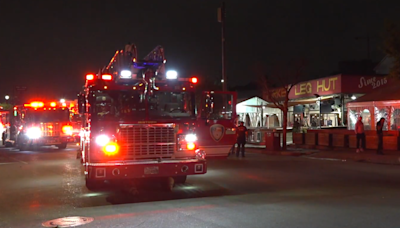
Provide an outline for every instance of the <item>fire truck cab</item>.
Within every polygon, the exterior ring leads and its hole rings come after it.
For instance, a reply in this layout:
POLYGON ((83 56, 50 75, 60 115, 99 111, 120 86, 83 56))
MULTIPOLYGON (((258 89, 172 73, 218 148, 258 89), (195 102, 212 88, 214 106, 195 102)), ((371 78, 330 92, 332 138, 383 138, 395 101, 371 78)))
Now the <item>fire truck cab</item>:
MULTIPOLYGON (((86 185, 88 189, 94 189, 105 182, 118 182, 135 179, 150 179, 160 182, 167 190, 172 190, 174 183, 185 183, 187 175, 198 175, 207 173, 206 152, 200 146, 199 142, 205 142, 197 130, 201 116, 197 111, 196 106, 195 86, 199 80, 195 77, 189 78, 180 78, 175 71, 165 72, 164 65, 165 61, 163 48, 158 46, 142 60, 137 60, 136 45, 127 45, 124 50, 117 51, 109 64, 96 74, 90 74, 86 75, 85 87, 78 99, 79 112, 83 115, 81 138, 81 160, 85 168, 86 185)), ((214 138, 215 142, 224 138, 216 132, 223 129, 215 127, 215 132, 210 132, 210 127, 220 122, 216 119, 210 120, 208 115, 201 122, 203 132, 207 135, 207 140, 214 138)), ((229 141, 229 146, 232 147, 233 143, 229 141)), ((229 150, 222 153, 226 156, 229 150)), ((209 100, 207 105, 213 103, 209 100)))
POLYGON ((2 143, 4 146, 8 147, 13 145, 13 141, 15 141, 11 135, 12 129, 14 126, 11 125, 11 116, 10 111, 0 109, 0 131, 2 143))
POLYGON ((16 138, 16 147, 21 150, 25 150, 31 147, 48 146, 54 145, 60 149, 66 149, 68 142, 73 142, 72 133, 72 127, 70 121, 70 115, 68 107, 64 103, 60 104, 57 102, 52 102, 46 103, 39 101, 35 101, 30 103, 14 107, 14 116, 16 124, 19 126, 16 138))

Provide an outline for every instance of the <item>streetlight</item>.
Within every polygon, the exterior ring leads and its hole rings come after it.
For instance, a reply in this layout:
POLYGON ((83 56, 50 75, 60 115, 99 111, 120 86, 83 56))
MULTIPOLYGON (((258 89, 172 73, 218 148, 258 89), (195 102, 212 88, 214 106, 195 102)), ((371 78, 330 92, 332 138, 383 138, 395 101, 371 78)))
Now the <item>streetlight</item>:
POLYGON ((9 95, 5 95, 5 99, 8 100, 10 99, 10 96, 9 95))
POLYGON ((314 94, 315 97, 319 99, 319 127, 321 130, 321 119, 322 121, 321 112, 321 106, 322 108, 321 100, 321 96, 317 94, 314 94))

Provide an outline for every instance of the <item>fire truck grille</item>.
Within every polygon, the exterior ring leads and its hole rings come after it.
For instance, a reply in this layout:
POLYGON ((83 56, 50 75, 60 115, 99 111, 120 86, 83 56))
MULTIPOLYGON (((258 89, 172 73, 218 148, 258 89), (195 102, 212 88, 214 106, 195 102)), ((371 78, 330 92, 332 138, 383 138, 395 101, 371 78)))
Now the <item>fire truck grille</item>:
POLYGON ((174 153, 176 147, 175 124, 163 124, 129 125, 123 124, 125 125, 121 125, 120 138, 121 146, 120 144, 122 154, 125 154, 127 159, 136 158, 171 157, 174 153))
POLYGON ((41 123, 40 126, 42 134, 42 136, 60 136, 61 132, 61 125, 58 123, 41 123))

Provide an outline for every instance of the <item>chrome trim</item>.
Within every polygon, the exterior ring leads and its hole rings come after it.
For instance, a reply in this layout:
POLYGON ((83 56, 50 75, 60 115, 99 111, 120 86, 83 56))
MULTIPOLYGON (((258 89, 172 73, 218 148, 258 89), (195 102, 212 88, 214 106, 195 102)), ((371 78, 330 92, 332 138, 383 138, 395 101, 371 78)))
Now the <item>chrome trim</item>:
POLYGON ((120 124, 119 137, 119 141, 121 142, 120 149, 121 154, 127 159, 148 158, 171 157, 173 156, 177 148, 176 139, 176 125, 173 123, 161 123, 159 124, 120 124))
POLYGON ((86 163, 87 166, 117 166, 130 165, 157 164, 172 164, 181 163, 179 164, 192 163, 205 162, 205 160, 201 159, 180 160, 179 160, 176 159, 172 160, 163 160, 159 161, 155 160, 148 161, 150 160, 136 161, 117 161, 105 163, 86 163))

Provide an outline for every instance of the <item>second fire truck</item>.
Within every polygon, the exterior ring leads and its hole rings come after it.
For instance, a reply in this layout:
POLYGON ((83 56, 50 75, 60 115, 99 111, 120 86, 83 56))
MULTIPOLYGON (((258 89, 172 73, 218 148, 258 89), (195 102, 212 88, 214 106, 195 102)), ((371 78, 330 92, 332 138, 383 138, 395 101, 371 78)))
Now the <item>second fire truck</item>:
POLYGON ((72 131, 73 129, 71 125, 69 109, 64 104, 60 104, 57 102, 47 102, 35 101, 23 105, 14 107, 14 125, 17 126, 16 139, 16 147, 22 150, 26 150, 32 147, 47 146, 53 145, 64 150, 69 142, 73 142, 72 131))
POLYGON ((165 61, 163 48, 158 46, 142 60, 138 60, 135 45, 127 45, 124 50, 117 51, 108 65, 97 74, 86 74, 86 82, 84 91, 78 96, 79 112, 83 114, 81 140, 82 162, 85 168, 86 186, 90 189, 94 189, 105 182, 117 182, 134 179, 151 179, 159 181, 166 189, 171 190, 175 183, 184 183, 188 175, 206 174, 207 170, 205 147, 214 145, 214 155, 220 154, 227 155, 235 140, 234 130, 235 108, 235 93, 205 92, 200 115, 196 108, 195 89, 197 78, 178 78, 177 73, 172 71, 165 73, 164 67, 165 61), (222 105, 217 105, 216 100, 220 101, 222 105))

